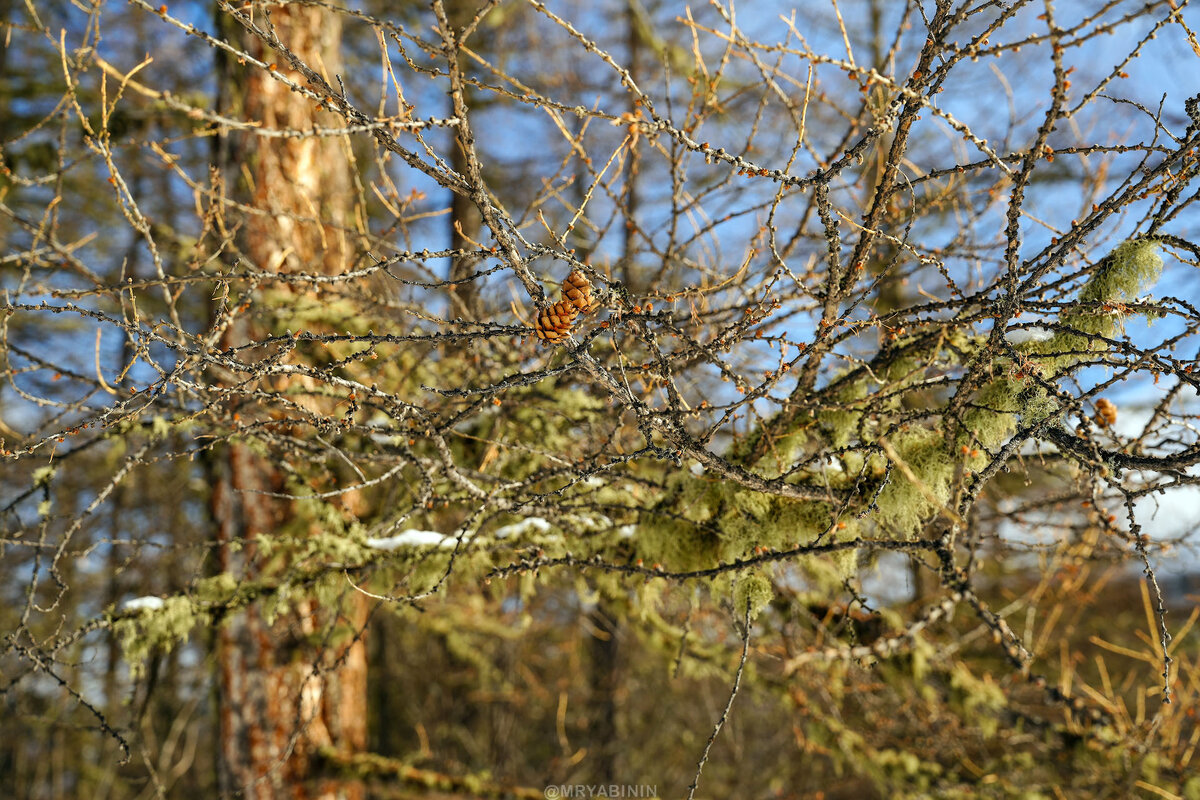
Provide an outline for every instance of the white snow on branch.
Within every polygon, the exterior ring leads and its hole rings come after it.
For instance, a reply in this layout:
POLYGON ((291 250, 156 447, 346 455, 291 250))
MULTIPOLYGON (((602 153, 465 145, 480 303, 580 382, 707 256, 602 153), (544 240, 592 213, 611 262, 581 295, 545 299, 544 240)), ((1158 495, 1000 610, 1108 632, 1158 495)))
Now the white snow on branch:
POLYGON ((583 530, 601 530, 611 528, 613 524, 612 520, 604 514, 590 514, 588 515, 581 515, 574 518, 583 530))
POLYGON ((629 538, 633 537, 636 531, 636 525, 630 524, 619 526, 616 530, 617 535, 621 538, 629 538))
POLYGON ((366 546, 373 549, 392 551, 405 547, 432 547, 453 548, 457 540, 453 537, 448 537, 438 532, 413 529, 408 529, 395 536, 379 538, 367 538, 366 546))
POLYGON ((1040 327, 1033 327, 1031 328, 1020 328, 1007 330, 1004 335, 1007 342, 1014 345, 1032 342, 1042 342, 1047 341, 1053 338, 1054 334, 1051 330, 1040 327))
POLYGON ((548 521, 540 517, 529 517, 519 522, 504 526, 496 530, 493 535, 498 539, 502 539, 534 532, 541 533, 546 533, 550 531, 552 526, 548 521))
POLYGON ((154 596, 144 596, 131 599, 124 602, 122 605, 122 611, 152 610, 158 610, 164 607, 165 601, 161 598, 154 596))

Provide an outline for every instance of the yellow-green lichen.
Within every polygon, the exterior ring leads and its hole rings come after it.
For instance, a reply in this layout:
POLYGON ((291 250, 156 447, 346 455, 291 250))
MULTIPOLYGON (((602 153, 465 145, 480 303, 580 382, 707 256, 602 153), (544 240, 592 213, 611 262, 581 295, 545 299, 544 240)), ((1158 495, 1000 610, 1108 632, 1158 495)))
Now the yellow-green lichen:
POLYGON ((717 558, 718 539, 713 533, 690 522, 674 518, 647 515, 639 526, 635 541, 638 555, 648 565, 659 563, 674 569, 686 569, 710 567, 717 558))
POLYGON ((1078 299, 1087 307, 1063 314, 1062 323, 1066 329, 1043 340, 1024 342, 1015 347, 1029 358, 1029 363, 1019 364, 1001 361, 998 368, 1004 373, 988 383, 978 394, 971 409, 964 414, 964 424, 978 442, 989 448, 997 447, 1014 433, 1018 419, 1026 424, 1034 424, 1060 412, 1060 403, 1034 380, 1033 371, 1050 379, 1070 369, 1088 354, 1105 349, 1103 338, 1112 337, 1122 316, 1119 309, 1105 306, 1135 299, 1139 293, 1157 280, 1163 267, 1159 243, 1151 239, 1129 240, 1118 246, 1080 291, 1078 299))
POLYGON ((1159 243, 1151 238, 1125 241, 1113 251, 1108 265, 1097 272, 1080 293, 1080 300, 1084 302, 1096 302, 1135 299, 1142 290, 1157 281, 1163 266, 1159 243))
POLYGON ((948 451, 940 431, 924 428, 901 432, 891 442, 898 462, 878 498, 876 517, 906 538, 915 538, 926 520, 950 501, 952 483, 959 461, 955 455, 948 451))
POLYGON ((1071 365, 1086 353, 1104 349, 1105 345, 1099 337, 1110 338, 1118 329, 1122 315, 1118 308, 1105 306, 1135 300, 1140 293, 1157 281, 1163 266, 1159 243, 1151 239, 1129 240, 1118 246, 1080 291, 1078 300, 1089 307, 1063 314, 1062 323, 1073 332, 1060 332, 1050 339, 1031 348, 1032 352, 1047 354, 1053 356, 1046 365, 1058 371, 1071 365))
POLYGON ((739 619, 745 618, 748 614, 751 620, 755 619, 769 604, 775 594, 770 581, 760 575, 747 575, 740 578, 734 586, 734 607, 739 619))
POLYGON ((992 381, 981 391, 972 403, 973 407, 963 415, 964 426, 974 437, 976 441, 988 448, 998 447, 1015 432, 1017 416, 1020 407, 1018 398, 1024 381, 1004 377, 992 381))
POLYGON ((113 632, 121 644, 134 679, 144 674, 145 660, 157 651, 168 652, 179 643, 185 641, 194 627, 210 625, 211 614, 198 608, 190 598, 182 596, 167 597, 158 608, 143 608, 114 621, 113 632))

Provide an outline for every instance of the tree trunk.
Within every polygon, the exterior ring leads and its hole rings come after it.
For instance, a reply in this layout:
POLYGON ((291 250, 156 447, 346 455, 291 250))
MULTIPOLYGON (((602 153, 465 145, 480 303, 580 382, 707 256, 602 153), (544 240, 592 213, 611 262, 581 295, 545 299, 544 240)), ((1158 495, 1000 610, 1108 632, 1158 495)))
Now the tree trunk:
MULTIPOLYGON (((360 798, 364 792, 358 782, 322 778, 314 773, 314 757, 322 747, 351 754, 364 749, 366 737, 366 658, 362 636, 331 645, 327 632, 335 625, 361 633, 366 620, 364 597, 352 593, 336 608, 320 608, 310 596, 270 622, 257 604, 225 621, 218 636, 221 794, 266 800, 277 798, 360 798)), ((233 180, 235 200, 262 212, 246 216, 236 243, 255 268, 285 274, 299 271, 332 274, 345 271, 353 252, 346 233, 353 216, 352 165, 339 137, 267 138, 236 132, 222 140, 222 165, 233 180)), ((302 519, 293 501, 268 494, 285 491, 285 479, 274 461, 242 440, 234 438, 216 467, 212 505, 218 528, 221 569, 242 581, 275 580, 288 569, 286 544, 273 546, 268 560, 259 544, 282 531, 301 536, 317 524, 302 519)), ((314 124, 337 125, 336 118, 325 113, 319 121, 315 102, 293 92, 270 71, 228 62, 223 84, 225 112, 266 127, 310 130, 314 124)), ((269 20, 280 40, 300 59, 331 78, 339 71, 340 16, 318 7, 286 4, 271 8, 269 20)), ((285 320, 286 308, 270 307, 229 326, 220 343, 226 348, 261 339, 285 320)), ((219 23, 227 38, 302 86, 306 78, 288 68, 285 60, 221 11, 219 23)), ((303 284, 279 284, 273 297, 286 306, 289 292, 299 301, 314 290, 303 284)), ((287 383, 260 387, 275 392, 287 391, 287 383)), ((259 10, 255 22, 265 28, 267 21, 259 10)), ((356 498, 343 499, 353 513, 356 498)), ((312 401, 310 410, 327 414, 312 401)))
POLYGON ((618 780, 617 757, 620 747, 617 722, 618 692, 621 688, 618 672, 618 619, 607 601, 601 600, 588 615, 593 631, 588 644, 590 660, 590 688, 588 730, 591 751, 593 758, 595 780, 600 784, 610 784, 618 780))
MULTIPOLYGON (((453 257, 449 278, 453 285, 450 293, 453 304, 450 317, 462 316, 468 319, 476 319, 479 315, 479 281, 470 279, 479 263, 477 256, 453 257)), ((479 210, 471 198, 456 192, 451 195, 450 236, 452 249, 469 251, 477 248, 482 226, 482 219, 479 210)), ((461 146, 456 142, 451 148, 451 166, 459 175, 466 174, 466 156, 461 146)))

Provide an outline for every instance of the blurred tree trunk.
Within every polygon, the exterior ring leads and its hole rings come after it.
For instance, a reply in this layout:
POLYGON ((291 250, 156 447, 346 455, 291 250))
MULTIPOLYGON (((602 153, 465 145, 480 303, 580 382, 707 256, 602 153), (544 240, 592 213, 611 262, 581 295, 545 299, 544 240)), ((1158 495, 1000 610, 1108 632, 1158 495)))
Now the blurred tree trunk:
MULTIPOLYGON (((221 794, 265 800, 277 798, 361 798, 361 783, 314 776, 314 757, 322 747, 350 753, 364 749, 366 737, 366 657, 361 636, 345 644, 321 644, 334 624, 361 632, 366 617, 362 595, 352 594, 339 609, 321 608, 310 595, 271 623, 256 604, 225 622, 218 637, 221 794)), ((352 165, 339 137, 267 138, 231 133, 222 143, 221 164, 233 179, 235 200, 267 213, 247 216, 237 244, 256 269, 286 274, 296 272, 341 273, 353 255, 346 236, 353 214, 352 165)), ((268 561, 258 544, 283 530, 301 536, 317 524, 300 517, 293 501, 269 494, 287 491, 283 474, 263 452, 235 439, 218 463, 212 505, 217 522, 222 570, 246 581, 269 578, 286 568, 286 550, 273 549, 268 561)), ((315 102, 291 91, 269 71, 228 63, 221 82, 227 108, 268 128, 311 129, 318 119, 315 102)), ((288 4, 272 8, 269 20, 280 40, 298 57, 331 79, 340 69, 341 16, 318 7, 288 4)), ((220 28, 234 42, 303 86, 307 80, 285 66, 285 60, 221 12, 220 28)), ((220 344, 227 348, 269 336, 273 320, 283 320, 288 309, 271 307, 257 318, 244 317, 227 330, 220 344)), ((298 301, 313 288, 291 284, 298 301)), ((356 498, 341 499, 352 513, 356 498)), ((337 125, 329 115, 321 124, 337 125)))
POLYGON ((589 682, 590 686, 588 729, 590 748, 594 757, 595 780, 601 784, 610 784, 618 781, 617 756, 621 748, 617 723, 617 695, 622 689, 618 668, 618 618, 610 603, 602 600, 588 615, 592 631, 588 644, 590 660, 589 682))
MULTIPOLYGON (((453 257, 449 278, 453 285, 450 293, 454 303, 450 317, 462 316, 468 319, 479 318, 479 281, 470 279, 480 261, 474 256, 453 257)), ((452 250, 475 250, 481 234, 482 218, 478 208, 470 197, 454 192, 451 197, 450 234, 452 250)), ((467 157, 460 144, 456 143, 451 148, 451 166, 457 174, 467 175, 467 157)), ((459 56, 464 61, 466 56, 459 56)))
MULTIPOLYGON (((450 292, 452 303, 449 316, 453 318, 459 316, 476 320, 480 314, 480 281, 471 279, 481 260, 476 256, 452 257, 449 278, 453 285, 450 292)), ((449 222, 450 245, 453 250, 471 251, 478 249, 482 228, 482 216, 475 202, 465 194, 452 191, 449 222)), ((457 0, 446 3, 446 16, 456 31, 473 18, 477 10, 473 4, 457 0)), ((455 174, 468 175, 468 158, 464 143, 456 140, 450 147, 451 166, 455 174)), ((468 73, 472 62, 465 52, 460 50, 455 56, 460 69, 468 73)), ((469 85, 464 88, 464 99, 470 109, 475 107, 475 93, 469 85)), ((447 112, 453 114, 452 105, 447 112)))

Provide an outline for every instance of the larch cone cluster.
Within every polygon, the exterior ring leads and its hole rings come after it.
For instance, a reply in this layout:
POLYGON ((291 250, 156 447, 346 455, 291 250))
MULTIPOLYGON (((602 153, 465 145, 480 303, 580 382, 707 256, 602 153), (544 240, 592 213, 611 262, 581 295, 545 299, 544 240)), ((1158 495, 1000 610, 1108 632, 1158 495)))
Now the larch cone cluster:
POLYGON ((585 275, 577 269, 573 269, 568 275, 561 287, 562 300, 539 311, 534 324, 534 332, 538 339, 551 344, 569 335, 579 313, 587 313, 594 308, 591 284, 585 275))

